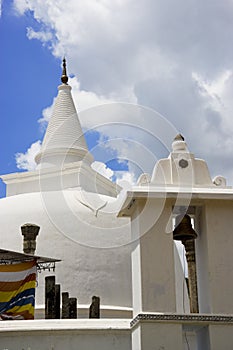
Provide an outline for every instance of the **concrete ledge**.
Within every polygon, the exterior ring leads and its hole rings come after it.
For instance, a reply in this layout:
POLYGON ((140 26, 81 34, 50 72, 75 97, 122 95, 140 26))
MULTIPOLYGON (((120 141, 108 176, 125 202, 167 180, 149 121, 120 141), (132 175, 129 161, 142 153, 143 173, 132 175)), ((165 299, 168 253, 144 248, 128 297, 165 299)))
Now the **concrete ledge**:
POLYGON ((57 320, 53 319, 45 320, 39 319, 41 320, 33 320, 1 321, 0 324, 0 334, 7 332, 19 332, 48 331, 91 331, 111 330, 118 331, 126 331, 130 330, 130 319, 118 319, 114 320, 110 319, 59 319, 57 320))
POLYGON ((4 321, 0 322, 0 350, 46 350, 62 350, 66 349, 71 350, 88 350, 92 349, 111 350, 131 350, 131 338, 130 321, 122 319, 120 320, 100 319, 82 320, 74 319, 72 320, 68 319, 60 320, 50 319, 52 320, 8 321, 4 321))
POLYGON ((139 314, 130 322, 130 326, 133 327, 139 323, 141 321, 146 321, 151 322, 151 321, 171 323, 171 322, 178 323, 183 323, 181 324, 189 323, 198 324, 196 323, 209 324, 227 324, 233 324, 233 315, 219 315, 197 314, 174 314, 154 313, 142 313, 144 314, 139 314))

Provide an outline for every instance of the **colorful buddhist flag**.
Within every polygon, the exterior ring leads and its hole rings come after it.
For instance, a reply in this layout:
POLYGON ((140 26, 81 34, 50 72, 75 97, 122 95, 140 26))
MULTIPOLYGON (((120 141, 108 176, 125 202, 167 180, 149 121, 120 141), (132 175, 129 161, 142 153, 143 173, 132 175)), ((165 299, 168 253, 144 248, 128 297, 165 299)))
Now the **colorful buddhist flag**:
POLYGON ((36 282, 36 261, 30 261, 24 263, 5 265, 0 265, 0 317, 3 319, 10 319, 8 318, 17 319, 21 318, 24 319, 34 319, 35 292, 36 282))

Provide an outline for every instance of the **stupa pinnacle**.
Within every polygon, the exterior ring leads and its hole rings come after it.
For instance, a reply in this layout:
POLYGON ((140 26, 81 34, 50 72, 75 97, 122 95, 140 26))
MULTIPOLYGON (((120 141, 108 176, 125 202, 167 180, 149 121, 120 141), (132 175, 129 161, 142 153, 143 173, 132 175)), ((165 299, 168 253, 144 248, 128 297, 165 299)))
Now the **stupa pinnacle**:
POLYGON ((66 70, 66 60, 64 56, 63 61, 63 69, 62 73, 61 80, 62 83, 67 85, 68 81, 68 78, 66 70))
POLYGON ((66 68, 66 60, 64 57, 63 62, 63 67, 61 79, 62 84, 58 86, 58 94, 53 107, 52 115, 49 121, 42 145, 41 152, 37 155, 35 159, 37 163, 47 167, 49 166, 65 164, 80 161, 84 161, 89 163, 92 161, 92 157, 89 153, 77 113, 73 100, 71 92, 71 87, 68 83, 68 78, 66 68))

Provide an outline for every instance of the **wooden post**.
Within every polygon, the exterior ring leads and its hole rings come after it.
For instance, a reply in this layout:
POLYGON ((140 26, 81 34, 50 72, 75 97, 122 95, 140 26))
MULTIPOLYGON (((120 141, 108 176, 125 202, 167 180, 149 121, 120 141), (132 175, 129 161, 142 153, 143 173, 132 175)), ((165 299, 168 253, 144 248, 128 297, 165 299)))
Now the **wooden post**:
POLYGON ((62 295, 62 319, 68 319, 69 317, 69 293, 67 292, 63 292, 62 295))
POLYGON ((188 277, 190 304, 190 312, 193 313, 197 313, 199 312, 198 301, 197 280, 196 268, 195 249, 195 243, 194 239, 190 240, 182 241, 182 242, 185 248, 188 268, 188 277))
POLYGON ((45 319, 52 319, 56 318, 55 309, 55 276, 48 276, 46 277, 45 278, 45 319))
POLYGON ((92 298, 92 302, 89 309, 89 318, 100 318, 100 298, 96 296, 93 296, 92 298))
POLYGON ((55 287, 55 317, 56 319, 60 319, 60 298, 61 300, 60 295, 60 289, 61 289, 59 284, 56 284, 55 287))
POLYGON ((77 298, 69 298, 69 318, 74 319, 78 318, 77 317, 77 298))

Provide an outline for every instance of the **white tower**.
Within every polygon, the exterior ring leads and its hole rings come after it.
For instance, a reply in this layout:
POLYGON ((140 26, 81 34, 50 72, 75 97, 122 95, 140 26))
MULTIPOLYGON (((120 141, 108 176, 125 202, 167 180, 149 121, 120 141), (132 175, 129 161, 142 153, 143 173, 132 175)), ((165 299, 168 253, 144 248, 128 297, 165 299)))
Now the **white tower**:
POLYGON ((233 256, 232 252, 233 240, 233 190, 227 186, 224 177, 217 177, 212 181, 205 161, 195 158, 193 154, 189 152, 183 137, 179 134, 174 140, 171 153, 167 159, 162 159, 155 165, 151 180, 132 189, 129 193, 119 215, 131 216, 132 226, 132 237, 138 242, 132 254, 133 311, 134 316, 132 334, 132 348, 136 350, 143 349, 169 349, 174 350, 187 349, 185 338, 190 337, 190 349, 212 350, 223 349, 231 349, 233 345, 233 332, 232 323, 233 305, 232 301, 233 285, 233 256), (197 236, 195 240, 196 261, 195 265, 197 286, 197 298, 199 313, 193 314, 187 306, 186 282, 183 274, 183 283, 177 265, 177 255, 174 250, 173 231, 174 219, 181 213, 186 214, 193 222, 197 236))

